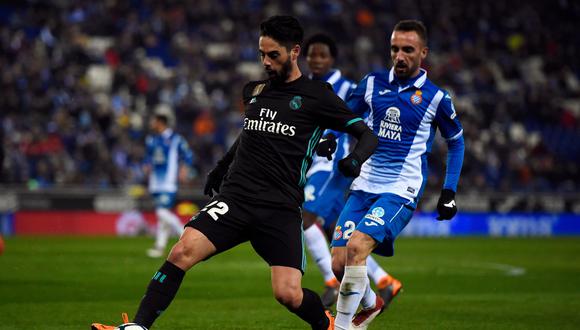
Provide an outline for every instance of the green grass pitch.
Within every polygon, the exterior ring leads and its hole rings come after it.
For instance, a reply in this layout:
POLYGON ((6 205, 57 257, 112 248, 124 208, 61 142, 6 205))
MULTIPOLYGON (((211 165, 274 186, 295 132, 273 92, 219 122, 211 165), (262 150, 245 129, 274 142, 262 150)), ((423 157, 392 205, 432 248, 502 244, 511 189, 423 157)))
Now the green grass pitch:
MULTIPOLYGON (((378 257, 379 262, 404 283, 404 291, 384 314, 377 318, 369 329, 580 329, 580 238, 539 239, 511 239, 465 238, 441 239, 400 238, 397 243, 395 257, 389 259, 378 257)), ((6 250, 0 258, 0 330, 19 329, 89 329, 90 322, 119 323, 122 310, 133 316, 146 286, 162 261, 147 258, 143 252, 152 242, 151 238, 59 238, 18 237, 6 239, 6 250)), ((169 308, 158 320, 153 329, 307 329, 307 325, 280 305, 272 298, 268 266, 251 250, 249 244, 244 244, 195 267, 188 273, 175 300, 169 308)), ((322 280, 314 264, 310 261, 303 282, 305 286, 321 292, 322 280)))

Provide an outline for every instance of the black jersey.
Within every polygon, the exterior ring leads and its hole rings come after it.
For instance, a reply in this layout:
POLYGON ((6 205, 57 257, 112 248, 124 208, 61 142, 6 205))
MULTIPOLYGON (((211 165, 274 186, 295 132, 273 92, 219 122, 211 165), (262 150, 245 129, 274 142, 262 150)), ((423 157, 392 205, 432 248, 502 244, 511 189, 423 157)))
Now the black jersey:
POLYGON ((313 154, 325 128, 329 128, 343 132, 349 125, 360 120, 334 92, 326 82, 310 80, 303 76, 289 83, 273 84, 269 81, 250 82, 243 89, 243 99, 245 110, 244 126, 239 138, 239 142, 234 159, 224 180, 221 190, 222 194, 244 196, 266 202, 300 206, 303 201, 303 188, 306 182, 306 173, 311 164, 313 154))

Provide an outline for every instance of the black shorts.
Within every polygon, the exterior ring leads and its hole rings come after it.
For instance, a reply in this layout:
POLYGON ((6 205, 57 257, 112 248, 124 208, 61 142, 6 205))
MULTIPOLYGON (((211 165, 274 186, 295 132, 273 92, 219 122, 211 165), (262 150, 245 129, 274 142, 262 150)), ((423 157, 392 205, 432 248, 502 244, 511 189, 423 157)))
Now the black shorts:
POLYGON ((196 215, 185 225, 194 228, 203 233, 217 248, 216 254, 225 251, 246 241, 250 241, 255 251, 271 266, 285 266, 299 269, 303 274, 306 262, 303 243, 303 235, 301 209, 297 207, 274 205, 249 201, 242 201, 221 195, 217 195, 196 215))

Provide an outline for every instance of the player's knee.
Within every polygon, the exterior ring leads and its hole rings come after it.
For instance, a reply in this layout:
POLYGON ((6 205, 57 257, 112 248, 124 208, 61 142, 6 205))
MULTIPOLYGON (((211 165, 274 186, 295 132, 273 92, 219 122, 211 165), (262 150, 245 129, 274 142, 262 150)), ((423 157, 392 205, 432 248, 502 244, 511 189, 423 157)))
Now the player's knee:
POLYGON ((167 260, 176 265, 182 268, 190 269, 195 263, 193 247, 189 246, 186 242, 182 241, 178 241, 173 247, 170 252, 167 260))
POLYGON ((283 287, 275 289, 274 292, 275 299, 281 304, 292 310, 296 309, 300 306, 301 302, 301 288, 296 288, 289 286, 287 287, 283 287))
POLYGON ((368 255, 367 251, 368 249, 364 243, 360 240, 356 240, 350 239, 347 244, 347 265, 357 265, 363 263, 366 259, 368 255))

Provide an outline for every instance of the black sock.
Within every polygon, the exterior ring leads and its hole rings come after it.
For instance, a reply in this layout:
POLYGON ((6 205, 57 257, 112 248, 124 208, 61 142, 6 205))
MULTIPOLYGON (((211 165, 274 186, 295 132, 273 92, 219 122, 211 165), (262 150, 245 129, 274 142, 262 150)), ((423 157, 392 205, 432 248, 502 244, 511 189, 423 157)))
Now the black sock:
POLYGON ((290 311, 294 313, 299 317, 311 325, 313 330, 326 330, 329 325, 329 321, 327 317, 321 300, 318 294, 308 289, 303 288, 303 299, 301 304, 298 308, 294 310, 290 309, 290 311))
POLYGON ((185 274, 183 270, 168 261, 166 261, 152 279, 141 302, 133 322, 146 327, 149 329, 156 319, 169 305, 174 298, 185 274))

